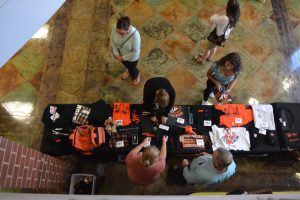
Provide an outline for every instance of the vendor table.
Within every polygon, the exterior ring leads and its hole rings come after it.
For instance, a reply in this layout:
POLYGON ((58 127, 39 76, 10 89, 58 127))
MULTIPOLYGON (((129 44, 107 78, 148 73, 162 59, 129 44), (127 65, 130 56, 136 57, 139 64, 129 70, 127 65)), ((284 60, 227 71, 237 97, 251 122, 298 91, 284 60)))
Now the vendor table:
MULTIPOLYGON (((127 154, 137 143, 132 141, 132 135, 137 136, 138 142, 140 142, 146 137, 145 133, 151 133, 155 135, 152 139, 152 144, 160 147, 162 136, 169 135, 169 140, 167 144, 168 156, 191 156, 196 155, 202 152, 212 152, 212 148, 210 142, 209 131, 211 131, 211 126, 206 126, 202 123, 205 120, 220 127, 219 120, 220 113, 213 106, 191 105, 182 105, 174 106, 172 110, 172 116, 170 116, 166 125, 170 128, 168 131, 158 128, 157 125, 152 123, 149 116, 142 116, 143 105, 139 104, 132 104, 130 107, 130 112, 138 116, 140 120, 127 126, 123 126, 118 127, 119 134, 127 134, 128 145, 120 148, 112 147, 111 135, 106 134, 107 139, 105 144, 93 151, 95 156, 108 153, 116 154, 127 154), (179 136, 185 133, 185 126, 191 126, 196 133, 204 137, 205 144, 205 148, 183 148, 179 140, 179 136)), ((79 124, 72 123, 72 118, 78 104, 50 104, 45 109, 42 120, 44 124, 44 131, 41 146, 41 152, 56 156, 74 154, 79 154, 69 144, 68 137, 59 137, 52 132, 57 129, 64 129, 69 132, 79 124), (55 110, 60 116, 54 122, 51 118, 54 114, 49 111, 55 106, 55 110)), ((260 134, 251 121, 243 126, 249 131, 251 148, 250 151, 232 151, 233 154, 263 154, 276 153, 286 149, 286 144, 282 137, 282 130, 278 130, 272 131, 273 135, 272 141, 267 135, 260 134)), ((96 126, 103 126, 104 122, 112 113, 112 107, 104 102, 102 99, 92 104, 82 104, 91 108, 91 112, 87 119, 87 123, 96 126)), ((283 106, 291 108, 300 108, 300 104, 278 103, 273 104, 275 114, 276 130, 278 127, 278 115, 275 111, 283 106)), ((296 114, 294 113, 297 123, 292 131, 298 134, 299 123, 299 109, 296 114)), ((296 145, 292 147, 296 149, 300 147, 296 145)))

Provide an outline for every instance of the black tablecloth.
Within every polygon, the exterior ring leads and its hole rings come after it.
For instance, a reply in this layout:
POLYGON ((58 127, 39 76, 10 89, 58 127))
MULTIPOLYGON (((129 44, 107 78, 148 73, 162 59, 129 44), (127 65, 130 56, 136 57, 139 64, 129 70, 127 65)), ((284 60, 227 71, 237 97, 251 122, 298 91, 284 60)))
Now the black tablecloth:
MULTIPOLYGON (((132 120, 134 112, 135 119, 131 125, 124 127, 118 127, 119 132, 125 132, 129 134, 134 134, 138 133, 138 140, 140 144, 146 136, 143 136, 142 133, 151 132, 157 136, 152 139, 153 144, 159 147, 161 146, 161 140, 163 135, 169 135, 169 141, 167 146, 168 150, 168 155, 181 156, 195 155, 203 151, 212 152, 212 148, 207 141, 204 149, 196 148, 182 148, 179 139, 179 135, 184 134, 184 128, 186 125, 190 125, 196 130, 197 134, 201 134, 209 139, 210 126, 204 126, 203 121, 206 120, 210 120, 212 124, 215 124, 219 126, 219 116, 213 106, 192 105, 188 106, 177 106, 173 114, 169 119, 167 123, 170 128, 168 132, 160 129, 154 128, 156 125, 152 123, 149 116, 142 116, 142 104, 132 104, 130 109, 132 120), (184 119, 183 125, 177 122, 177 117, 184 119)), ((45 125, 43 138, 41 145, 41 151, 49 154, 55 156, 70 154, 77 154, 69 144, 67 136, 59 142, 55 142, 51 133, 52 129, 59 127, 69 129, 73 128, 77 125, 72 123, 72 118, 77 104, 51 104, 46 107, 42 119, 45 125), (60 117, 54 123, 50 118, 51 114, 49 112, 51 106, 56 106, 60 117)), ((231 151, 235 154, 256 154, 275 153, 280 151, 280 147, 277 141, 277 131, 273 132, 276 141, 270 142, 269 137, 259 134, 257 129, 255 129, 253 123, 250 123, 244 126, 249 130, 251 145, 251 151, 231 151)), ((92 104, 84 104, 92 109, 91 113, 88 118, 89 124, 96 126, 103 126, 105 119, 112 115, 112 110, 110 106, 106 104, 102 99, 92 104)), ((96 156, 105 153, 117 153, 126 154, 135 146, 131 142, 131 137, 128 138, 130 145, 123 148, 117 148, 109 146, 109 140, 110 136, 106 133, 106 143, 93 151, 96 156)))

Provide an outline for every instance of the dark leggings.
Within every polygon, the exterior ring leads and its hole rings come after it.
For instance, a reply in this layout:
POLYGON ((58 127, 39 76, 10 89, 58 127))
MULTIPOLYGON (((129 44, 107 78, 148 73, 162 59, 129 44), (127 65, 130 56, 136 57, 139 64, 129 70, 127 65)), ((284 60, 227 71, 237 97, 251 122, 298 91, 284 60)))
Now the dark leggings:
POLYGON ((137 68, 137 64, 139 60, 133 62, 127 61, 123 61, 122 64, 127 68, 132 80, 135 80, 139 74, 139 72, 137 68))
POLYGON ((203 97, 204 101, 207 101, 209 97, 209 95, 213 90, 215 87, 215 85, 209 78, 206 83, 206 87, 207 86, 205 90, 204 91, 204 95, 203 97))

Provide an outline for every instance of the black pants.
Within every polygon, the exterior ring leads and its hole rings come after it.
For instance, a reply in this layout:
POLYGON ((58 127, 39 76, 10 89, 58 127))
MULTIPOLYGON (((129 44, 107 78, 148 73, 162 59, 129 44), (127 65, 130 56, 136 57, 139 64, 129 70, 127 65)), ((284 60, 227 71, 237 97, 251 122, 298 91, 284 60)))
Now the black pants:
MULTIPOLYGON (((207 87, 204 91, 204 101, 207 101, 209 97, 209 94, 214 91, 215 86, 216 87, 214 83, 209 79, 208 79, 206 83, 207 87)), ((226 91, 230 83, 229 83, 225 85, 222 85, 222 90, 225 91, 226 91)))
POLYGON ((132 80, 135 80, 139 74, 139 72, 137 68, 137 64, 139 60, 133 62, 127 61, 123 61, 122 64, 127 68, 132 80))
POLYGON ((203 97, 204 101, 207 101, 209 97, 209 95, 213 90, 215 87, 215 85, 209 78, 206 83, 206 87, 207 86, 205 90, 204 91, 204 95, 203 97))

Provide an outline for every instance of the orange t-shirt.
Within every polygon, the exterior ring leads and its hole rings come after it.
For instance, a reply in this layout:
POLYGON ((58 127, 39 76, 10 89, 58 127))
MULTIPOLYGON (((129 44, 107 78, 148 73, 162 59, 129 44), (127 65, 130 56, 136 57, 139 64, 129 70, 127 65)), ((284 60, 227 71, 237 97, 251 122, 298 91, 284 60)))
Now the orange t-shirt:
POLYGON ((129 103, 117 102, 113 104, 113 109, 112 120, 115 121, 120 121, 122 122, 118 125, 126 126, 130 124, 131 124, 130 113, 130 105, 129 103))
POLYGON ((225 125, 227 127, 237 127, 242 126, 254 120, 253 116, 253 112, 251 108, 249 109, 247 109, 246 105, 240 104, 218 104, 214 107, 218 110, 220 110, 225 113, 224 114, 220 116, 220 123, 221 125, 225 125))

